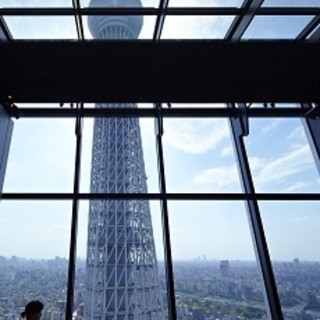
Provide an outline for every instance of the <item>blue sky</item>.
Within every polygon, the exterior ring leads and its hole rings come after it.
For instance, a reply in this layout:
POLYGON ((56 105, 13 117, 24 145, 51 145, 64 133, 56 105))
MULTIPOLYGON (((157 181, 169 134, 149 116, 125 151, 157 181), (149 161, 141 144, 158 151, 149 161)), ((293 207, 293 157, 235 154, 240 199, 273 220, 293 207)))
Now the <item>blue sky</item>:
MULTIPOLYGON (((168 192, 240 192, 241 188, 227 119, 164 119, 164 153, 168 192)), ((72 192, 75 140, 73 119, 20 119, 15 121, 15 126, 4 188, 4 192, 72 192)), ((319 192, 320 181, 300 119, 269 119, 250 119, 250 135, 245 139, 248 155, 257 192, 319 192)), ((204 254, 208 258, 254 260, 254 255, 244 202, 190 202, 169 202, 173 259, 193 259, 204 254)), ((56 256, 68 256, 71 209, 71 202, 29 201, 14 202, 2 201, 0 205, 0 255, 10 256, 15 255, 31 258, 50 258, 56 256)), ((320 260, 320 254, 316 247, 320 244, 319 227, 319 204, 315 202, 261 202, 260 207, 272 260, 291 260, 297 256, 302 260, 320 260)), ((206 17, 180 18, 178 23, 168 19, 164 29, 164 38, 221 38, 232 21, 229 17, 210 18, 206 17)), ((16 38, 56 38, 71 39, 75 37, 73 24, 65 24, 67 17, 53 18, 49 24, 44 24, 40 17, 27 20, 23 18, 13 17, 6 19, 16 38)), ((250 38, 294 37, 312 17, 295 17, 280 22, 271 18, 254 22, 245 35, 250 38)), ((158 192, 153 119, 140 119, 149 192, 158 192)), ((81 191, 89 192, 92 131, 93 119, 85 119, 84 132, 81 191)), ((85 257, 88 202, 83 200, 80 205, 78 255, 85 257)), ((158 258, 162 259, 162 236, 159 203, 152 201, 151 206, 158 258)), ((145 21, 142 38, 152 37, 152 17, 145 21)), ((204 1, 194 1, 190 5, 203 5, 204 1)), ((2 6, 9 5, 15 1, 4 1, 2 6)), ((49 2, 57 6, 61 1, 49 2)), ((186 105, 173 105, 180 108, 186 105)), ((150 7, 155 3, 150 0, 150 7)), ((182 4, 176 0, 176 5, 182 4)))

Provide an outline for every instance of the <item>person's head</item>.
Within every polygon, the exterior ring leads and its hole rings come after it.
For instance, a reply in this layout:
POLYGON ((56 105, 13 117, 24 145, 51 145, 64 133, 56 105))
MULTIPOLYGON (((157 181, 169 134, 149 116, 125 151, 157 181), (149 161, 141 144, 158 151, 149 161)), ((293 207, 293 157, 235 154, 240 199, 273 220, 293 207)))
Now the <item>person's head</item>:
POLYGON ((41 312, 43 309, 43 303, 39 301, 35 300, 34 301, 30 301, 25 307, 25 310, 21 313, 21 317, 24 318, 26 318, 26 320, 39 320, 41 316, 41 312))

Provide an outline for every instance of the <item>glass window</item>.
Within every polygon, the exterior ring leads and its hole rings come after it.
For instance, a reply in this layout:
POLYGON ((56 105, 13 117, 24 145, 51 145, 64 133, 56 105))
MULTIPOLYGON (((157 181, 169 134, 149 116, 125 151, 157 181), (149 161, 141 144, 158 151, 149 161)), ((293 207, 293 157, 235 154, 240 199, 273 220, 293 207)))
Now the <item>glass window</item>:
POLYGON ((216 0, 212 1, 204 0, 190 0, 187 2, 183 0, 170 0, 169 3, 169 7, 240 7, 242 4, 243 0, 216 0))
POLYGON ((84 122, 81 175, 81 192, 104 193, 111 192, 120 193, 135 193, 158 192, 158 176, 154 129, 154 119, 150 118, 119 118, 112 117, 108 118, 95 118, 95 120, 85 117, 84 122))
POLYGON ((240 202, 214 202, 177 201, 169 203, 169 212, 176 298, 178 319, 184 319, 188 314, 192 314, 195 320, 200 313, 202 319, 222 319, 228 317, 235 318, 239 317, 260 319, 266 315, 266 305, 264 301, 264 290, 260 271, 255 259, 244 203, 240 202))
POLYGON ((284 202, 280 201, 274 202, 261 202, 259 204, 273 268, 284 318, 286 319, 294 315, 305 318, 312 319, 316 318, 320 312, 320 308, 318 299, 320 284, 319 278, 320 270, 320 257, 319 252, 316 248, 320 242, 319 229, 320 221, 319 208, 319 203, 310 201, 296 202, 284 202))
POLYGON ((302 0, 304 1, 298 0, 264 0, 262 7, 319 7, 320 5, 320 1, 318 0, 302 0))
POLYGON ((164 118, 164 133, 163 138, 164 158, 167 188, 167 192, 189 192, 193 193, 218 192, 241 192, 241 188, 233 150, 229 128, 227 120, 222 118, 216 119, 174 119, 164 118))
POLYGON ((1 0, 1 4, 0 7, 6 8, 7 7, 22 7, 20 8, 27 7, 33 8, 40 7, 71 7, 72 5, 72 1, 70 0, 52 0, 48 1, 38 0, 27 0, 29 1, 21 0, 1 0))
MULTIPOLYGON (((28 108, 46 108, 44 109, 53 108, 61 108, 60 103, 16 103, 16 105, 19 109, 28 108)), ((64 104, 63 108, 70 108, 70 104, 64 104)))
POLYGON ((311 20, 314 16, 256 16, 253 20, 244 34, 242 38, 245 39, 294 39, 307 25, 311 20))
POLYGON ((224 37, 234 18, 235 17, 229 16, 166 16, 162 34, 162 39, 220 39, 224 38, 224 37))
MULTIPOLYGON (((143 23, 141 31, 139 35, 138 39, 151 39, 153 38, 154 28, 155 28, 156 16, 143 16, 143 23)), ((88 26, 88 16, 85 16, 83 20, 84 22, 83 26, 84 28, 84 33, 85 39, 93 39, 93 38, 88 26)), ((110 39, 115 40, 125 40, 128 38, 121 37, 121 32, 119 31, 116 35, 107 33, 106 32, 105 37, 101 38, 106 40, 110 39)), ((140 17, 142 16, 130 16, 131 18, 140 17)))
POLYGON ((251 105, 247 104, 247 106, 255 108, 290 108, 295 108, 300 107, 299 104, 295 103, 252 103, 251 105))
MULTIPOLYGON (((115 2, 114 1, 96 0, 97 1, 91 1, 91 3, 90 7, 140 7, 139 0, 133 1, 132 0, 126 1, 122 1, 117 2, 122 4, 115 4, 115 2)), ((158 7, 159 5, 159 0, 141 0, 142 6, 143 7, 158 7)), ((80 0, 81 6, 84 7, 88 7, 90 3, 90 0, 80 0)))
MULTIPOLYGON (((185 104, 187 103, 173 103, 169 105, 173 108, 226 108, 226 104, 224 103, 201 103, 197 104, 191 103, 185 104)), ((168 107, 168 105, 164 104, 163 103, 163 108, 168 107)))
POLYGON ((1 296, 0 303, 1 307, 0 312, 1 317, 5 319, 9 316, 12 320, 18 318, 28 301, 38 299, 44 303, 43 319, 61 318, 65 311, 70 233, 71 202, 63 201, 20 201, 16 202, 10 201, 2 201, 0 205, 0 288, 1 296))
POLYGON ((76 29, 75 20, 73 16, 5 16, 4 18, 11 32, 14 39, 77 39, 77 34, 76 29))
POLYGON ((249 160, 256 192, 278 192, 291 193, 293 192, 318 193, 320 189, 320 182, 318 176, 318 172, 300 119, 270 119, 250 119, 249 125, 250 129, 250 134, 245 139, 249 160))
POLYGON ((20 118, 19 120, 15 120, 8 161, 3 191, 8 192, 72 192, 73 188, 73 181, 75 157, 75 137, 74 130, 75 124, 74 119, 36 119, 20 118))

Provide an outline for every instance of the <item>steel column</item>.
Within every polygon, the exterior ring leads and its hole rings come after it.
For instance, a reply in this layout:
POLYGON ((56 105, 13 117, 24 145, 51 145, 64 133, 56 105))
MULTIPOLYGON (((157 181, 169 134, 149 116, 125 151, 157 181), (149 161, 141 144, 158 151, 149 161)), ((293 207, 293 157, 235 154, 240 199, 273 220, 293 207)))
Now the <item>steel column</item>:
POLYGON ((320 40, 320 25, 318 25, 317 29, 314 31, 308 39, 307 42, 313 43, 314 42, 319 42, 320 40))
POLYGON ((306 40, 310 33, 319 25, 320 21, 320 16, 315 16, 308 24, 298 35, 296 38, 297 41, 302 41, 306 40))
MULTIPOLYGON (((66 320, 72 320, 73 309, 74 303, 74 290, 75 274, 76 258, 77 240, 78 218, 78 212, 79 202, 78 198, 74 198, 72 206, 71 231, 70 240, 69 261, 68 274, 67 293, 66 316, 66 320)), ((81 152, 82 140, 82 120, 81 111, 83 107, 83 103, 77 103, 77 109, 78 113, 77 115, 75 128, 76 140, 75 168, 74 178, 74 182, 73 191, 76 196, 79 192, 80 178, 81 152)))
POLYGON ((160 40, 163 27, 166 15, 166 11, 169 3, 169 0, 161 0, 160 3, 159 8, 159 12, 156 20, 154 32, 153 37, 153 41, 155 41, 156 42, 160 40))
POLYGON ((177 320, 175 298, 174 282, 173 269, 171 248, 170 233, 168 213, 168 208, 166 196, 166 189, 165 170, 163 152, 162 136, 163 134, 163 118, 161 113, 162 109, 161 104, 156 104, 155 107, 158 113, 158 116, 155 120, 156 139, 157 155, 158 164, 159 184, 160 192, 164 198, 160 200, 161 206, 163 236, 165 263, 167 283, 168 284, 167 289, 168 304, 169 314, 170 320, 177 320))
POLYGON ((76 26, 78 38, 81 41, 85 40, 84 39, 84 33, 82 20, 81 9, 80 0, 72 0, 72 2, 74 10, 74 14, 76 26))
POLYGON ((9 115, 8 114, 6 109, 0 104, 0 200, 6 171, 8 157, 10 148, 13 129, 14 125, 13 121, 9 115))
MULTIPOLYGON (((320 173, 320 121, 319 117, 312 117, 306 116, 302 118, 301 118, 304 130, 306 134, 314 159, 316 165, 319 173, 320 173)), ((308 104, 301 104, 302 109, 310 110, 311 106, 308 104)))
POLYGON ((256 13, 260 7, 264 0, 246 0, 241 8, 243 11, 243 13, 236 17, 234 20, 225 37, 225 40, 233 42, 235 42, 239 41, 246 30, 253 19, 256 13))
MULTIPOLYGON (((247 213, 257 259, 260 265, 265 287, 265 295, 267 302, 267 308, 272 320, 283 320, 276 284, 268 250, 259 208, 257 200, 246 200, 247 213)), ((243 189, 245 193, 255 194, 254 186, 251 174, 243 138, 244 134, 240 119, 240 117, 230 117, 230 124, 238 168, 243 189)), ((228 104, 228 108, 234 108, 234 104, 228 104)))
POLYGON ((5 41, 12 40, 12 36, 10 31, 3 17, 0 14, 0 42, 3 41, 5 41))

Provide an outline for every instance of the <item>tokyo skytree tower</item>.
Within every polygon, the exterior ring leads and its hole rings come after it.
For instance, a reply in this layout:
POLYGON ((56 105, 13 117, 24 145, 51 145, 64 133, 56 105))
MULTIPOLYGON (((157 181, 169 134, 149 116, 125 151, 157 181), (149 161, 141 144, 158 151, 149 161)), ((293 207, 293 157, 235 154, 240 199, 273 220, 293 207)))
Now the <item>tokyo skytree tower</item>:
MULTIPOLYGON (((161 320, 166 319, 159 282, 156 256, 150 212, 149 202, 144 200, 116 200, 102 201, 90 201, 88 229, 87 256, 86 268, 87 272, 84 315, 84 320, 161 320)), ((147 193, 147 188, 139 122, 138 118, 111 118, 95 118, 93 140, 91 178, 91 193, 147 193)), ((137 39, 143 24, 143 16, 88 16, 89 29, 95 39, 137 39)), ((142 7, 140 0, 91 0, 90 7, 142 7)), ((137 108, 137 104, 104 103, 96 104, 96 108, 137 108)))

